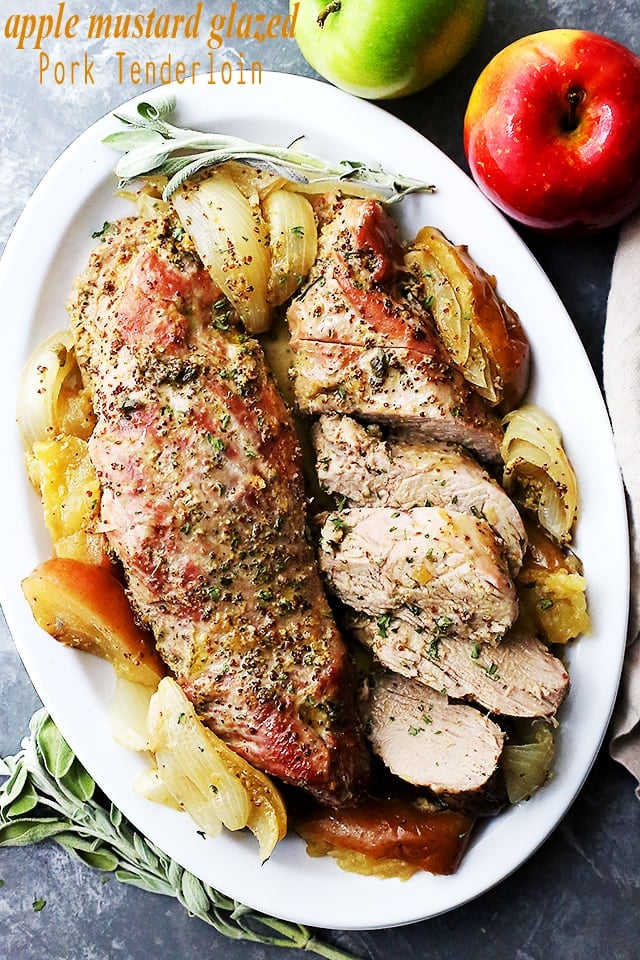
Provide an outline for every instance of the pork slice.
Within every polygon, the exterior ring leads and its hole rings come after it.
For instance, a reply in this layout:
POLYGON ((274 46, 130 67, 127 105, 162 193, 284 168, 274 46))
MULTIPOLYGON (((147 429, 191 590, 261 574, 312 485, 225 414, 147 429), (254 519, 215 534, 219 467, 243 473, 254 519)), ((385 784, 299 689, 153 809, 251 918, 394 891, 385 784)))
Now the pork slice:
POLYGON ((499 464, 503 432, 499 423, 478 395, 469 389, 460 390, 452 380, 449 368, 435 368, 423 354, 400 347, 381 348, 310 341, 293 342, 296 403, 307 414, 345 414, 393 427, 410 426, 425 437, 462 444, 488 464, 499 464))
POLYGON ((520 514, 506 493, 473 458, 457 445, 425 439, 419 436, 408 437, 390 431, 384 438, 378 430, 366 427, 349 417, 323 416, 313 426, 313 437, 317 458, 317 471, 321 486, 328 492, 347 499, 350 504, 397 507, 435 506, 471 514, 486 520, 504 543, 512 577, 520 571, 527 537, 520 514))
POLYGON ((130 220, 116 225, 93 255, 68 304, 79 363, 91 391, 98 422, 88 445, 102 487, 101 522, 114 553, 122 563, 130 598, 139 620, 153 631, 158 650, 206 723, 234 749, 258 767, 331 803, 349 802, 359 791, 367 774, 368 752, 357 719, 348 654, 327 604, 312 548, 305 536, 306 513, 300 453, 291 418, 268 373, 260 345, 240 331, 227 303, 196 257, 177 240, 171 223, 130 220))
POLYGON ((477 813, 493 811, 504 802, 504 789, 500 772, 500 762, 505 736, 499 725, 470 705, 450 703, 448 697, 415 680, 386 672, 372 677, 369 696, 364 707, 368 735, 373 751, 393 774, 412 784, 424 787, 452 807, 477 813))
POLYGON ((320 537, 319 563, 329 588, 347 607, 376 616, 382 622, 394 615, 421 629, 427 636, 427 642, 437 646, 443 634, 476 641, 496 642, 511 627, 518 614, 518 601, 502 549, 487 522, 472 516, 450 512, 434 507, 403 509, 361 507, 330 514, 325 518, 320 537))
POLYGON ((555 715, 569 691, 569 676, 563 663, 539 640, 514 628, 503 639, 499 645, 480 643, 462 642, 445 634, 440 637, 437 647, 433 646, 428 635, 405 620, 396 617, 380 623, 374 618, 354 613, 347 621, 354 636, 364 645, 370 648, 377 660, 390 670, 409 678, 414 678, 453 699, 473 701, 499 717, 550 718, 555 715))
POLYGON ((404 286, 406 279, 396 226, 384 207, 376 201, 345 200, 335 208, 335 215, 320 232, 318 259, 305 290, 293 301, 287 312, 293 353, 296 400, 303 411, 310 413, 333 412, 356 414, 366 419, 412 423, 427 435, 468 445, 484 459, 498 461, 502 427, 492 411, 450 363, 436 332, 429 311, 404 286))

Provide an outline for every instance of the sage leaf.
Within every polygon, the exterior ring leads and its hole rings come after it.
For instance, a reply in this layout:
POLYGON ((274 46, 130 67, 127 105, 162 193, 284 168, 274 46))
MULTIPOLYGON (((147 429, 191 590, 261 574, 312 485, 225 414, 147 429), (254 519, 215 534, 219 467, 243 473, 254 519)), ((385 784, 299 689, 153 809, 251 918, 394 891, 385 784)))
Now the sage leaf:
POLYGON ((93 796, 95 789, 95 782, 74 756, 73 762, 67 772, 61 777, 59 777, 61 784, 81 803, 85 802, 93 796))
POLYGON ((204 883, 166 855, 134 828, 116 807, 104 798, 73 753, 44 708, 32 716, 29 738, 25 739, 18 755, 0 760, 0 777, 6 778, 0 785, 0 846, 23 846, 51 840, 87 865, 115 876, 118 880, 155 894, 174 896, 191 913, 226 937, 289 948, 301 949, 331 960, 357 960, 352 955, 315 938, 306 927, 273 918, 244 906, 204 883))
POLYGON ((210 905, 202 884, 193 874, 185 870, 182 875, 180 900, 185 906, 187 910, 195 915, 199 915, 207 912, 210 905))
POLYGON ((386 172, 379 166, 353 161, 332 163, 293 148, 255 143, 231 136, 183 129, 168 122, 176 107, 176 98, 161 96, 152 100, 138 102, 135 114, 113 113, 114 118, 124 124, 125 129, 108 134, 103 142, 124 154, 114 168, 122 187, 130 181, 146 174, 165 173, 171 178, 163 194, 165 201, 184 180, 229 159, 250 163, 258 168, 271 170, 296 182, 307 182, 311 179, 337 182, 346 187, 345 192, 349 192, 349 184, 357 184, 389 203, 397 202, 413 192, 433 192, 434 186, 425 182, 386 172))
POLYGON ((106 136, 102 142, 106 145, 116 150, 120 150, 122 145, 128 150, 151 146, 158 147, 162 146, 164 140, 163 135, 154 130, 142 128, 138 128, 134 130, 122 130, 116 131, 106 136))
POLYGON ((37 743, 42 755, 45 766, 50 775, 58 779, 64 776, 69 770, 75 758, 71 749, 50 717, 46 717, 38 728, 37 743))
POLYGON ((21 793, 3 812, 4 817, 8 820, 21 816, 32 811, 37 807, 39 800, 38 795, 31 783, 28 782, 21 793))
POLYGON ((115 828, 119 827, 122 821, 122 814, 120 810, 112 803, 109 810, 109 817, 112 824, 115 828))
POLYGON ((52 819, 26 819, 0 825, 0 846, 24 846, 38 843, 68 829, 68 824, 52 819))
MULTIPOLYGON (((118 865, 118 857, 108 850, 88 851, 84 851, 80 850, 75 852, 76 857, 90 867, 106 872, 111 872, 115 871, 118 865)), ((60 842, 60 838, 56 838, 57 842, 60 842)))
POLYGON ((172 892, 164 883, 161 878, 128 870, 119 869, 115 871, 115 875, 118 880, 124 883, 135 886, 148 892, 166 895, 172 892))
POLYGON ((28 771, 22 767, 17 767, 13 772, 6 783, 3 791, 2 800, 0 803, 0 810, 4 809, 5 806, 9 806, 19 798, 22 792, 25 787, 28 775, 28 771))

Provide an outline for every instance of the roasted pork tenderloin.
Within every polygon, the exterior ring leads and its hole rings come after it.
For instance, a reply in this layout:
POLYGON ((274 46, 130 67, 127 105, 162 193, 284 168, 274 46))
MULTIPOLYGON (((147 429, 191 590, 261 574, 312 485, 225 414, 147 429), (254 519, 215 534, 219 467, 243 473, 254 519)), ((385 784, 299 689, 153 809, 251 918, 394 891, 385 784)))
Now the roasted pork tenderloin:
POLYGON ((425 439, 418 433, 408 434, 398 430, 385 433, 376 425, 366 426, 347 416, 321 416, 313 426, 313 435, 319 482, 325 491, 347 501, 349 505, 396 507, 432 506, 469 514, 486 520, 505 545, 511 575, 516 576, 521 567, 527 539, 523 522, 517 509, 505 492, 473 458, 459 446, 425 439))
POLYGON ((295 359, 293 368, 297 403, 305 414, 341 413, 390 424, 414 425, 427 437, 459 443, 472 449, 483 461, 498 462, 502 428, 496 416, 451 363, 437 335, 431 315, 422 300, 413 293, 415 278, 403 265, 403 253, 395 223, 379 201, 346 199, 334 204, 320 232, 318 258, 302 293, 288 306, 287 317, 295 359))
POLYGON ((301 472, 301 456, 290 415, 269 374, 258 342, 242 334, 224 297, 170 222, 130 219, 113 226, 79 278, 68 306, 78 360, 92 396, 98 423, 88 446, 102 486, 101 522, 113 552, 122 565, 129 596, 139 621, 153 631, 159 652, 208 725, 236 751, 258 767, 333 804, 351 802, 359 795, 368 772, 368 753, 357 718, 348 655, 324 595, 312 548, 305 535, 306 505, 301 472))
POLYGON ((476 814, 494 813, 505 801, 500 765, 505 736, 499 725, 470 705, 450 703, 447 696, 434 690, 415 680, 384 672, 372 675, 363 709, 366 720, 367 734, 374 752, 394 775, 413 785, 426 788, 429 793, 452 808, 476 814))

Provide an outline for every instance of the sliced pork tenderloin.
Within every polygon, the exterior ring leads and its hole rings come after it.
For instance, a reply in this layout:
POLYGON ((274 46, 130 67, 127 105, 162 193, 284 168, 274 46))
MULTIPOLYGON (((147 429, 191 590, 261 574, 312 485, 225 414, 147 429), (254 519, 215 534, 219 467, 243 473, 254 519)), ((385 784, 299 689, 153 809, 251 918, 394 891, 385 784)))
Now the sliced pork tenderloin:
POLYGON ((498 419, 450 362, 436 332, 430 312, 406 287, 410 276, 403 266, 403 254, 395 222, 378 201, 347 199, 336 205, 320 234, 317 261, 306 286, 287 311, 294 361, 295 390, 298 404, 305 413, 352 413, 374 421, 412 423, 428 436, 469 445, 483 459, 498 462, 502 429, 498 419))
POLYGON ((412 784, 426 788, 449 806, 478 814, 495 812, 505 801, 500 765, 505 736, 499 725, 470 705, 450 703, 448 697, 417 681, 386 672, 374 676, 371 681, 369 695, 364 707, 367 733, 374 752, 394 775, 412 784))
POLYGON ((324 490, 358 506, 378 506, 399 507, 434 506, 483 517, 504 542, 512 577, 520 570, 527 537, 520 514, 505 492, 474 459, 459 446, 425 439, 418 434, 409 435, 390 432, 384 436, 378 427, 367 427, 349 417, 322 416, 313 427, 313 439, 316 452, 318 478, 324 490))
POLYGON ((414 678, 453 699, 473 701, 497 716, 531 718, 552 718, 557 712, 569 690, 569 676, 563 663, 538 639, 514 629, 507 634, 499 645, 460 641, 443 633, 435 646, 429 636, 405 620, 395 617, 388 622, 358 614, 348 615, 347 622, 353 636, 372 651, 377 660, 390 670, 409 678, 414 678))
POLYGON ((476 641, 497 642, 512 625, 518 615, 518 602, 502 548, 486 522, 473 516, 449 512, 431 506, 397 510, 387 507, 347 509, 325 517, 320 537, 319 563, 329 589, 347 606, 385 620, 395 615, 424 632, 434 645, 443 634, 476 641))

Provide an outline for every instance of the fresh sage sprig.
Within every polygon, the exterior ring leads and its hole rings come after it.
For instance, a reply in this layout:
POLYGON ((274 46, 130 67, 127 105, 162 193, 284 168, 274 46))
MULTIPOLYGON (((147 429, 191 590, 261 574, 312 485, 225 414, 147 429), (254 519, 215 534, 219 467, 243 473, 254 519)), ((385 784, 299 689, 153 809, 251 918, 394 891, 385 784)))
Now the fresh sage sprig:
POLYGON ((413 179, 385 172, 381 167, 348 160, 332 163, 299 151, 292 146, 284 147, 253 143, 234 136, 206 133, 177 127, 168 122, 177 107, 174 96, 165 96, 137 103, 134 113, 113 113, 126 127, 105 137, 102 142, 124 154, 115 167, 122 188, 134 179, 154 173, 166 175, 169 179, 163 195, 166 200, 185 181, 203 170, 231 160, 247 163, 297 182, 324 180, 358 184, 375 191, 389 203, 396 202, 411 193, 434 191, 434 186, 413 179))
POLYGON ((225 896, 184 869, 136 830, 113 804, 106 800, 74 754, 45 709, 40 709, 30 722, 30 736, 23 741, 22 750, 16 755, 0 760, 0 776, 5 778, 0 787, 0 846, 24 846, 50 839, 89 866, 113 874, 119 880, 151 892, 175 897, 190 913, 230 938, 308 951, 329 960, 357 960, 352 955, 318 939, 304 926, 283 921, 251 909, 225 896))

